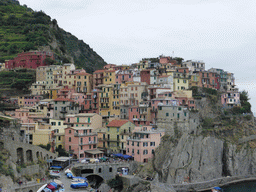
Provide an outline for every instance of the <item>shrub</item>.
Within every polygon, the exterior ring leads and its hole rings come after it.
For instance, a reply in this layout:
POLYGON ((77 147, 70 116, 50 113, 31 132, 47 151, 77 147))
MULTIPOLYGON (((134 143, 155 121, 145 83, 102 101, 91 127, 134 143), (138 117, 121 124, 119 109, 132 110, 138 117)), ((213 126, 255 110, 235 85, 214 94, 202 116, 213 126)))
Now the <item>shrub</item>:
POLYGON ((211 118, 206 118, 202 120, 204 121, 203 122, 202 127, 206 129, 212 128, 213 126, 213 119, 211 118))

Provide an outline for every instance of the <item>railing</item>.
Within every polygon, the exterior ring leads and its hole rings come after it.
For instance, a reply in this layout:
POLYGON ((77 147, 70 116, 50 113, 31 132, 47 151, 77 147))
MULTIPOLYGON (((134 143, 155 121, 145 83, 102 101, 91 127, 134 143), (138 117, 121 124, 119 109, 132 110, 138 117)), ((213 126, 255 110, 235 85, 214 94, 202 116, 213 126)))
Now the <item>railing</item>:
POLYGON ((74 135, 75 137, 80 136, 95 136, 98 134, 96 133, 74 133, 74 135))
POLYGON ((79 144, 80 146, 84 145, 97 144, 99 142, 95 141, 90 141, 85 143, 81 143, 79 144))

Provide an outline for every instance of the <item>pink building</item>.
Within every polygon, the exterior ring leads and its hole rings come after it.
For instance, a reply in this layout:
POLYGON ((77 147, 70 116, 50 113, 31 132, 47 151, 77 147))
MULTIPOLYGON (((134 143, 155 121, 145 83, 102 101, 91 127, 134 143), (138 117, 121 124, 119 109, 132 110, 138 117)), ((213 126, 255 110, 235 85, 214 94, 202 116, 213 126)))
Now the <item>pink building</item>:
POLYGON ((172 59, 170 56, 160 56, 159 61, 159 63, 163 64, 170 63, 171 63, 172 59))
POLYGON ((235 106, 239 106, 240 104, 240 93, 238 92, 229 92, 222 94, 221 99, 221 103, 225 106, 223 107, 231 108, 235 106))
POLYGON ((85 94, 83 93, 73 93, 71 97, 72 101, 73 100, 80 105, 82 105, 83 101, 84 103, 85 94))
POLYGON ((119 84, 127 82, 132 82, 133 80, 133 74, 131 70, 125 70, 123 71, 119 71, 116 73, 116 77, 115 82, 119 84))
POLYGON ((21 109, 15 109, 14 116, 15 118, 20 119, 21 123, 30 123, 28 120, 30 110, 29 112, 29 109, 23 108, 19 108, 21 109))
POLYGON ((34 95, 24 95, 26 96, 22 96, 18 98, 18 105, 21 107, 33 107, 34 105, 39 103, 41 99, 42 101, 43 97, 44 96, 34 95))
POLYGON ((164 134, 164 131, 160 130, 156 130, 151 127, 153 126, 143 126, 141 127, 136 127, 134 128, 132 137, 128 138, 126 147, 127 155, 129 155, 133 157, 135 161, 142 162, 148 162, 149 159, 153 158, 155 151, 155 149, 159 146, 161 139, 161 138, 164 134))
POLYGON ((198 72, 199 76, 199 85, 197 86, 202 87, 210 88, 219 90, 218 89, 220 88, 220 78, 219 74, 218 74, 214 72, 202 71, 200 71, 198 72))
POLYGON ((148 105, 146 104, 141 104, 138 106, 133 106, 128 109, 129 117, 129 121, 133 122, 136 126, 145 125, 150 125, 150 124, 152 121, 151 117, 148 112, 148 105))
POLYGON ((35 69, 40 66, 46 66, 47 64, 45 61, 46 58, 49 58, 54 59, 54 54, 51 52, 34 51, 30 51, 30 52, 19 53, 17 57, 12 60, 9 60, 5 62, 5 68, 9 69, 22 68, 30 68, 35 69))
POLYGON ((117 64, 108 64, 103 67, 105 69, 109 69, 117 66, 115 65, 117 64))
POLYGON ((103 157, 103 152, 97 149, 98 141, 97 137, 97 133, 94 133, 92 128, 86 127, 79 127, 73 128, 75 127, 70 127, 65 129, 65 150, 68 151, 73 154, 73 157, 78 159, 87 157, 92 158, 98 158, 103 157))
POLYGON ((70 89, 66 87, 58 91, 57 96, 58 98, 67 99, 71 99, 72 94, 76 92, 75 91, 74 89, 70 89))

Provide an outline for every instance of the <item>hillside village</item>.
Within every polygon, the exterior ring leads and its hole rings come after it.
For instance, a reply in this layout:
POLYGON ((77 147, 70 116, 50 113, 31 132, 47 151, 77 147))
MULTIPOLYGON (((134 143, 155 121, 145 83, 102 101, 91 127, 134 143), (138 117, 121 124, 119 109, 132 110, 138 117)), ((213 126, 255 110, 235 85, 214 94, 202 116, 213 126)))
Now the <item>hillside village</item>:
POLYGON ((202 108, 202 103, 206 92, 220 93, 219 101, 224 109, 238 108, 242 114, 250 111, 250 109, 241 109, 240 92, 236 87, 234 74, 223 69, 213 68, 206 70, 204 61, 190 60, 185 61, 181 58, 174 58, 162 55, 157 58, 145 58, 138 62, 131 65, 124 65, 106 64, 103 69, 97 70, 90 74, 83 69, 79 69, 72 63, 65 63, 61 65, 50 65, 46 62, 49 58, 54 59, 54 54, 40 51, 32 51, 18 54, 18 57, 1 64, 1 71, 10 71, 20 68, 34 69, 36 73, 36 80, 30 88, 31 94, 5 98, 0 102, 12 102, 19 108, 14 111, 4 111, 0 121, 9 116, 17 119, 20 124, 20 136, 12 139, 36 145, 48 146, 50 151, 71 156, 80 160, 88 157, 99 158, 112 153, 119 153, 129 155, 139 162, 148 162, 154 155, 155 151, 164 135, 175 135, 179 131, 196 128, 203 122, 197 114, 202 108))

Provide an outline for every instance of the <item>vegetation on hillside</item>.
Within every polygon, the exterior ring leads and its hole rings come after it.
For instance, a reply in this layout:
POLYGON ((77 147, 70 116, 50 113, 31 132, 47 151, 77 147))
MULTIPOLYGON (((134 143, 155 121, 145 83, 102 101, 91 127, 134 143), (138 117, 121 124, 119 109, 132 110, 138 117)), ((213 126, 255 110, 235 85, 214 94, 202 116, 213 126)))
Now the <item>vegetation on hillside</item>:
POLYGON ((19 53, 23 51, 25 52, 31 50, 42 50, 53 51, 55 54, 57 63, 67 63, 73 61, 79 67, 84 68, 87 72, 91 73, 95 70, 101 68, 106 64, 103 59, 86 44, 81 40, 79 40, 71 34, 58 27, 57 21, 44 13, 43 11, 34 11, 25 5, 21 6, 18 1, 10 0, 2 0, 0 3, 0 62, 4 62, 5 60, 12 59, 19 53))
POLYGON ((36 75, 35 70, 21 69, 20 70, 10 71, 1 71, 0 73, 0 77, 1 81, 0 82, 0 86, 2 90, 8 88, 16 89, 24 91, 26 93, 30 92, 29 91, 29 88, 34 81, 35 83, 36 75))

